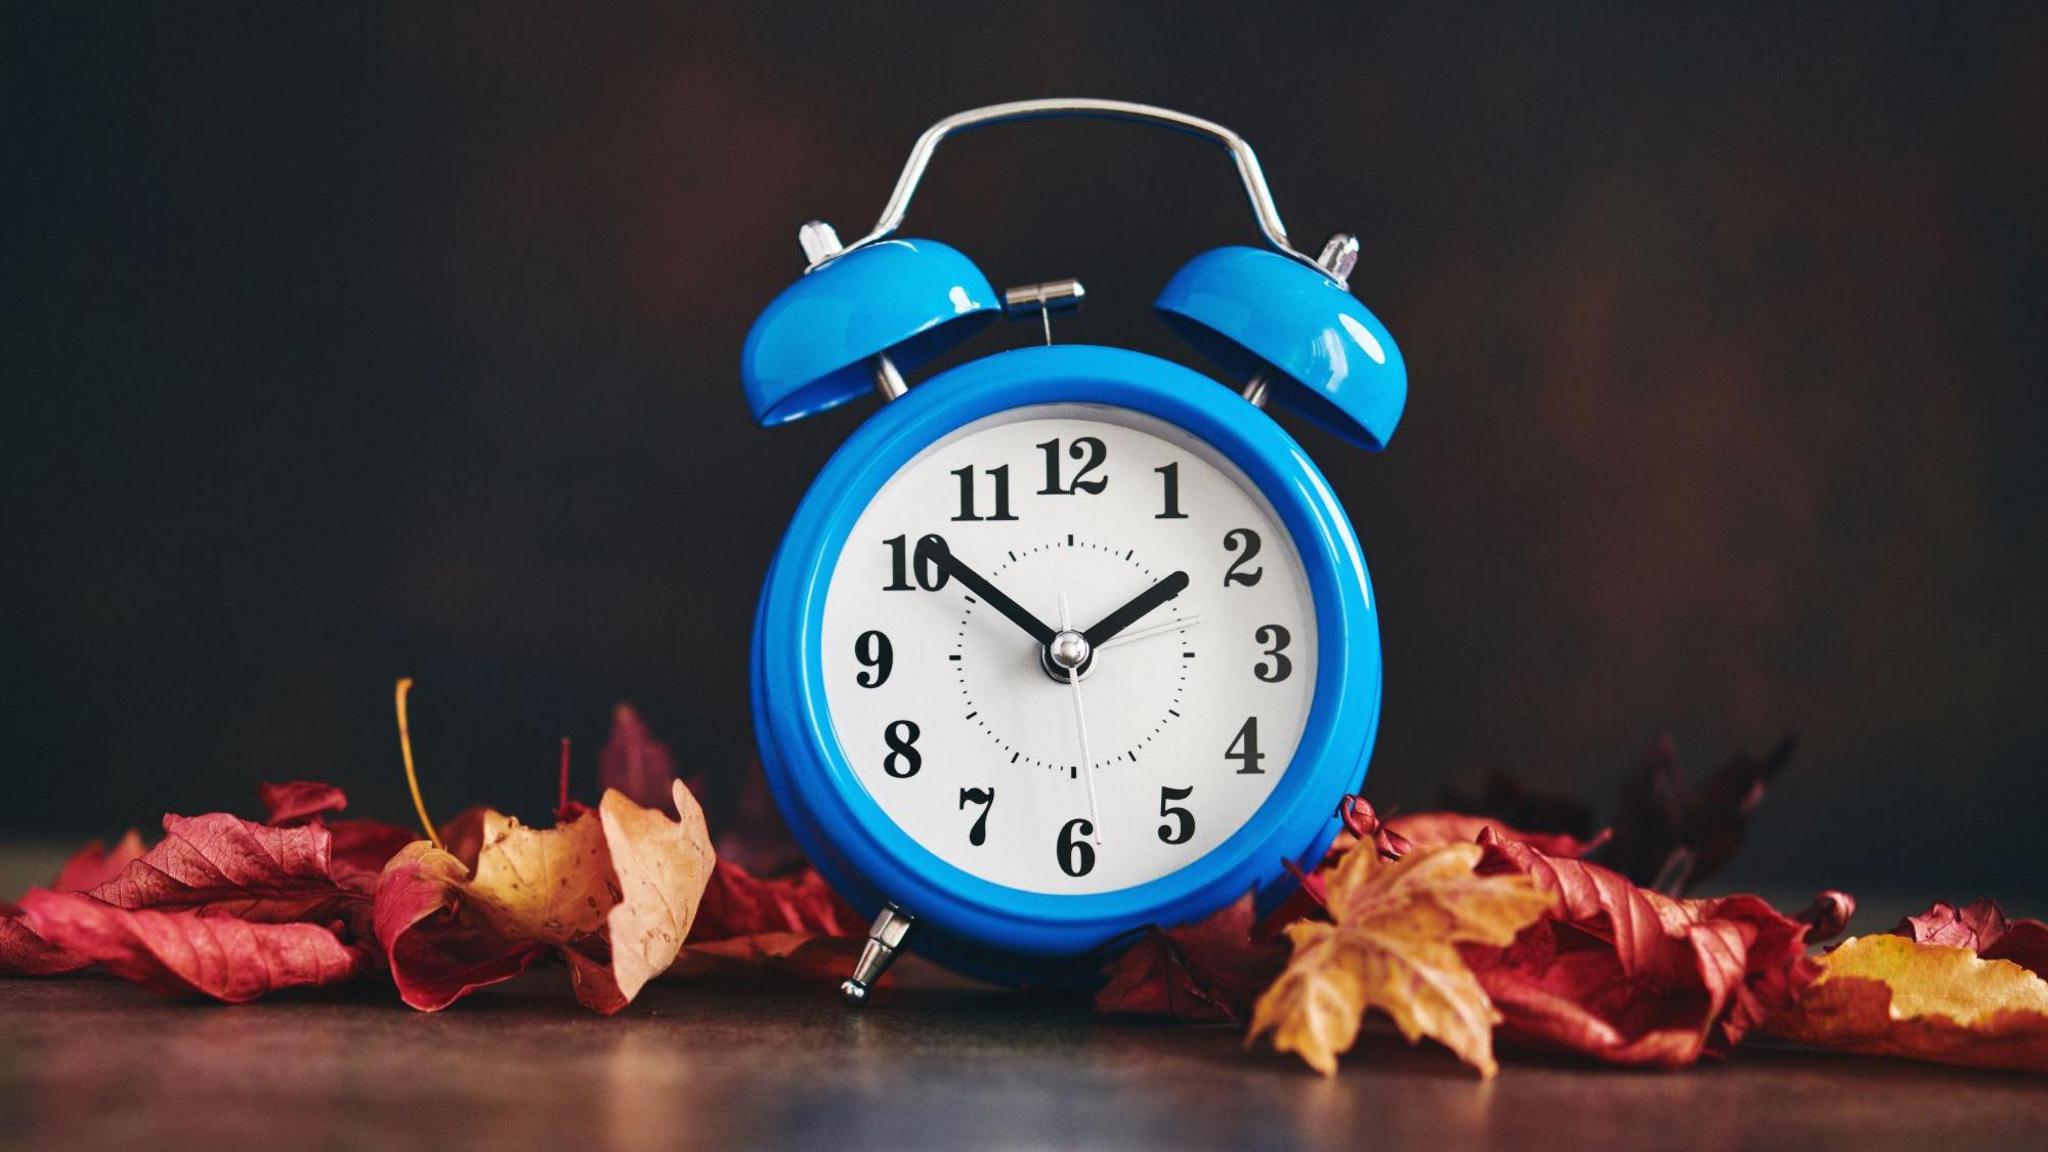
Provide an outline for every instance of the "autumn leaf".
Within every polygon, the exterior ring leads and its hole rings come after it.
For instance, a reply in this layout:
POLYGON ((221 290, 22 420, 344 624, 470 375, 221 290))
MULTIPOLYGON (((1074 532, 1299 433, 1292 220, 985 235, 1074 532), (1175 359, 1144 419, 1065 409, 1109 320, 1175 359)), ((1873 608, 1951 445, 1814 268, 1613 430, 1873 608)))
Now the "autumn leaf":
POLYGON ((2009 959, 2041 977, 2048 978, 2048 925, 2039 920, 2008 921, 1995 901, 1983 898, 1959 909, 1945 902, 1937 902, 1925 913, 1904 918, 1892 933, 1921 942, 1967 948, 1986 959, 2009 959))
POLYGON ((0 976, 49 976, 78 971, 90 965, 91 960, 46 940, 35 931, 19 908, 9 905, 0 905, 0 976))
POLYGON ((611 730, 599 754, 599 789, 616 790, 639 806, 678 815, 672 808, 672 785, 679 779, 669 747, 657 740, 631 704, 621 703, 615 705, 611 730))
POLYGON ((1526 843, 1550 856, 1576 858, 1585 856, 1607 842, 1612 832, 1605 830, 1585 839, 1564 833, 1548 833, 1523 831, 1495 818, 1446 811, 1398 815, 1389 818, 1384 822, 1387 829, 1419 847, 1462 842, 1476 842, 1484 831, 1490 828, 1501 838, 1526 843))
POLYGON ((1412 1044, 1427 1035, 1440 1041, 1488 1078, 1497 1072, 1490 1035, 1498 1014, 1456 948, 1460 942, 1504 947, 1551 906, 1554 897, 1520 875, 1483 876, 1475 872, 1485 851, 1476 843, 1420 848, 1391 863, 1366 850, 1347 853, 1328 880, 1329 923, 1301 922, 1286 929, 1293 951, 1283 973, 1256 1003, 1247 1044, 1271 1031, 1276 1049, 1295 1052, 1324 1075, 1334 1074, 1338 1056, 1353 1045, 1367 1009, 1383 1010, 1412 1044))
POLYGON ((1490 832, 1482 834, 1484 873, 1524 875, 1557 900, 1553 910, 1503 948, 1469 946, 1460 950, 1503 1017, 1496 1036, 1518 1046, 1582 1055, 1610 1063, 1677 1067, 1729 1052, 1747 1033, 1794 1002, 1816 971, 1805 955, 1806 925, 1781 915, 1758 897, 1741 895, 1711 900, 1676 900, 1637 886, 1620 874, 1583 860, 1553 857, 1490 832))
POLYGON ((598 930, 618 897, 603 827, 597 817, 588 813, 548 829, 529 828, 512 818, 491 810, 483 816, 482 842, 472 876, 464 886, 471 902, 498 936, 558 945, 598 930))
POLYGON ((671 805, 680 817, 672 821, 659 811, 639 806, 617 791, 606 791, 598 810, 619 898, 606 914, 605 937, 609 952, 609 962, 573 945, 568 951, 579 1001, 609 1015, 633 1000, 648 981, 666 971, 676 959, 696 917, 715 859, 703 812, 683 783, 672 782, 671 805))
POLYGON ((288 781, 275 783, 267 782, 258 785, 258 799, 267 812, 266 823, 276 826, 301 824, 327 813, 344 810, 348 804, 343 789, 330 784, 308 781, 288 781))
POLYGON ((1213 1022, 1241 1022, 1247 1018, 1259 993, 1272 982, 1285 965, 1287 949, 1277 937, 1255 938, 1255 909, 1250 893, 1201 921, 1164 930, 1152 927, 1111 965, 1108 982, 1095 994, 1094 1009, 1099 1016, 1149 1016, 1213 1022))
POLYGON ((534 941, 506 939, 469 914, 463 896, 469 877, 469 869, 456 855, 420 840, 404 848, 388 862, 378 881, 374 903, 374 932, 402 1001, 416 1009, 436 1012, 476 990, 514 977, 547 952, 545 946, 534 941))
POLYGON ((81 892, 90 890, 120 874, 130 862, 142 857, 147 850, 138 831, 131 828, 110 850, 97 840, 91 841, 72 855, 62 867, 49 887, 56 892, 81 892))
POLYGON ((302 923, 254 923, 226 915, 206 915, 190 910, 171 912, 120 909, 82 894, 34 891, 21 901, 29 926, 44 939, 136 983, 169 994, 196 993, 229 1003, 243 1003, 286 988, 332 985, 352 980, 365 969, 367 958, 363 950, 346 944, 328 927, 302 923))
POLYGON ((1787 766, 1798 742, 1788 734, 1762 758, 1738 752, 1694 789, 1686 785, 1673 739, 1663 734, 1646 749, 1637 771, 1624 786, 1613 830, 1613 838, 1599 856, 1600 862, 1642 885, 1670 895, 1682 895, 1726 866, 1739 851, 1749 820, 1773 782, 1787 766))
POLYGON ((319 824, 282 828, 256 824, 222 812, 195 817, 165 816, 165 839, 90 893, 95 899, 119 909, 191 910, 263 923, 353 921, 367 934, 369 902, 374 885, 374 874, 333 860, 331 834, 319 824))

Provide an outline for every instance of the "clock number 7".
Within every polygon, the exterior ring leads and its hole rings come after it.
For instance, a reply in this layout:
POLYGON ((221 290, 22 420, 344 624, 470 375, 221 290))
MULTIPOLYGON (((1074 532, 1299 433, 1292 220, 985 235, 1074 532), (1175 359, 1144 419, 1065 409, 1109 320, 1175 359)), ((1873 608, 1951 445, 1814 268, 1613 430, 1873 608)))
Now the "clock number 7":
POLYGON ((963 811, 970 803, 981 806, 981 811, 971 826, 968 835, 969 844, 978 848, 986 842, 986 827, 994 798, 994 788, 990 788, 962 788, 959 792, 959 806, 963 811))

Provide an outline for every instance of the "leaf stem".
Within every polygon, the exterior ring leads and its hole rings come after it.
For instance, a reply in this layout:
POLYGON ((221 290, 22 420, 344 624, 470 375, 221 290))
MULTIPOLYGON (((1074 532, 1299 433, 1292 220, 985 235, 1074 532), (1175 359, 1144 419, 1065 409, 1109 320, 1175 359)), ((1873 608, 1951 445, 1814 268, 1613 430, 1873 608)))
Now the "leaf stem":
POLYGON ((566 811, 569 803, 570 792, 571 740, 566 736, 561 739, 558 784, 558 795, 557 814, 566 811))
POLYGON ((401 749, 406 776, 416 812, 429 840, 438 848, 443 846, 437 831, 426 810, 418 781, 409 733, 407 701, 413 682, 410 676, 398 679, 395 690, 395 704, 401 749))

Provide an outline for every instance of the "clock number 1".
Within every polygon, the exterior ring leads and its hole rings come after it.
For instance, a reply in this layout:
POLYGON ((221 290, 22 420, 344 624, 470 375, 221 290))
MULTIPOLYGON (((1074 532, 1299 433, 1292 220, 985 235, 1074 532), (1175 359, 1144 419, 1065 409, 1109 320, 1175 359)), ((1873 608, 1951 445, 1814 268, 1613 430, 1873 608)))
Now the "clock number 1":
POLYGON ((1163 511, 1155 516, 1155 519, 1184 519, 1189 517, 1180 509, 1178 462, 1156 467, 1154 471, 1162 475, 1163 499, 1163 511))

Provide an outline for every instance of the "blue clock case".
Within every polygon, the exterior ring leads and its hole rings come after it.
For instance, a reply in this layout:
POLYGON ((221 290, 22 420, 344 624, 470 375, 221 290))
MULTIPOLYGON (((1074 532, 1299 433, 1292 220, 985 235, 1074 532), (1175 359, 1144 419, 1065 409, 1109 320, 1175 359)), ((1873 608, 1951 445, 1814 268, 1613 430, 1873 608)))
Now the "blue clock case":
POLYGON ((836 452, 803 499, 764 582, 753 641, 752 694, 756 729, 768 781, 793 837, 830 883, 865 915, 891 901, 917 918, 914 950, 962 972, 1006 983, 1038 983, 1073 974, 1074 961, 1148 924, 1173 925, 1201 917, 1250 891, 1269 903, 1287 879, 1286 862, 1318 859, 1339 828, 1334 804, 1364 779, 1379 717, 1382 679, 1376 608, 1364 559, 1345 513, 1318 469, 1286 431, 1240 397, 1199 373, 1159 358, 1116 348, 1070 345, 1020 349, 966 363, 918 385, 874 415, 836 452), (1230 839, 1170 876, 1118 891, 1068 896, 1022 891, 980 879, 940 859, 897 828, 853 773, 829 720, 819 647, 829 578, 857 518, 885 483, 921 450, 966 424, 1012 408, 1059 402, 1111 405, 1145 413, 1185 429, 1231 460, 1267 498, 1296 542, 1311 589, 1321 644, 1316 694, 1294 761, 1263 805, 1230 839))

